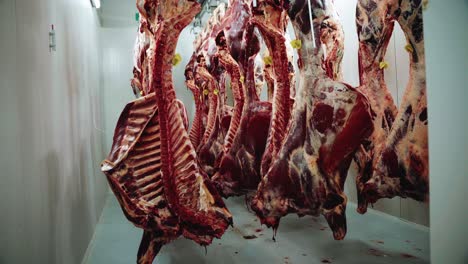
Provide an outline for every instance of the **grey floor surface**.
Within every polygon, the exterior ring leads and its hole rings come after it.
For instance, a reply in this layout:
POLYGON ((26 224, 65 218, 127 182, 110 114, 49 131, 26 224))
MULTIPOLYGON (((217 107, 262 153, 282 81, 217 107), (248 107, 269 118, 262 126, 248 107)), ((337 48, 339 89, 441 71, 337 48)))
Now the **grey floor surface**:
MULTIPOLYGON (((262 227, 254 215, 246 209, 243 197, 227 199, 227 205, 233 214, 235 227, 228 230, 220 240, 214 240, 212 245, 207 248, 207 254, 204 248, 186 239, 181 238, 163 247, 154 263, 168 264, 183 263, 280 263, 284 264, 339 263, 370 263, 374 264, 387 263, 429 263, 429 230, 424 227, 402 221, 400 219, 371 210, 365 215, 356 214, 354 205, 349 205, 347 210, 348 232, 344 241, 334 241, 331 232, 323 218, 305 217, 299 218, 295 215, 290 215, 282 219, 275 242, 272 241, 272 230, 262 227), (244 239, 250 235, 256 235, 255 239, 244 239)), ((142 232, 126 220, 114 196, 110 193, 107 202, 84 261, 89 264, 104 264, 135 263, 136 255, 142 232)))

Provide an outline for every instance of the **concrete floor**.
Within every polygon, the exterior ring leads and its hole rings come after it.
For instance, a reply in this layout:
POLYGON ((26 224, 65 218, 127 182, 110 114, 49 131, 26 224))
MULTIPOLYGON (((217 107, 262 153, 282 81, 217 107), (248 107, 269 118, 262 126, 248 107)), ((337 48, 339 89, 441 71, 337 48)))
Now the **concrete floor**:
MULTIPOLYGON (((275 242, 272 241, 272 230, 261 226, 254 215, 246 210, 243 197, 227 199, 227 205, 234 216, 235 227, 228 230, 220 240, 215 240, 205 254, 205 248, 201 247, 189 240, 181 238, 163 247, 155 262, 163 264, 188 263, 194 264, 201 263, 284 263, 296 264, 327 263, 370 263, 374 264, 387 263, 429 263, 429 228, 402 221, 397 218, 371 210, 364 216, 357 214, 353 204, 348 205, 347 215, 348 225, 348 232, 344 241, 334 241, 330 230, 322 217, 318 218, 308 217, 299 218, 295 215, 290 215, 282 219, 275 242), (245 235, 256 235, 255 239, 244 239, 245 235)), ((126 220, 114 196, 110 193, 106 205, 83 263, 93 264, 120 263, 135 263, 136 255, 142 232, 126 220)))

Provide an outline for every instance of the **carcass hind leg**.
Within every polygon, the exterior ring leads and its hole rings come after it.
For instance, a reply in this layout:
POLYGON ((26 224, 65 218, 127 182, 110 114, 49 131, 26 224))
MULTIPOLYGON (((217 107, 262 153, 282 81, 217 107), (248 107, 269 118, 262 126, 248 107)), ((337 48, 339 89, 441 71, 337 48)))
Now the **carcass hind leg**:
POLYGON ((151 231, 144 230, 144 231, 141 242, 139 248, 137 258, 137 264, 152 264, 154 259, 164 244, 161 242, 157 240, 157 238, 153 232, 151 231))

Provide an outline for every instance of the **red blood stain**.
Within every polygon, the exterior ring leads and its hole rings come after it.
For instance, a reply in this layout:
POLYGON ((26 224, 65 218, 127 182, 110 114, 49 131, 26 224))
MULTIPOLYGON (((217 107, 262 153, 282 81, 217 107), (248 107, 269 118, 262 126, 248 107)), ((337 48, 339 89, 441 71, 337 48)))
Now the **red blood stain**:
POLYGON ((256 229, 255 232, 259 232, 263 231, 263 229, 256 229))
POLYGON ((409 258, 407 259, 415 258, 416 258, 416 257, 410 254, 404 253, 403 253, 400 255, 404 258, 409 258))
POLYGON ((381 251, 376 249, 370 248, 368 251, 369 254, 374 256, 381 257, 386 255, 381 251))

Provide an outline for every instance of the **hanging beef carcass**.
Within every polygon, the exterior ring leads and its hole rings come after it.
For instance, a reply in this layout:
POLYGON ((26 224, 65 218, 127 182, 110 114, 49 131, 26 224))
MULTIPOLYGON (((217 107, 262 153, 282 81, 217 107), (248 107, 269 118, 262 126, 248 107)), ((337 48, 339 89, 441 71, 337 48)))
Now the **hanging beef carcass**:
MULTIPOLYGON (((260 180, 260 165, 265 146, 271 115, 271 103, 259 101, 255 85, 255 74, 254 69, 255 63, 255 57, 260 49, 258 37, 254 33, 254 28, 248 19, 251 12, 249 5, 251 1, 232 1, 229 9, 226 13, 226 17, 232 22, 225 30, 226 34, 225 37, 229 53, 239 66, 241 75, 237 77, 234 73, 231 77, 231 82, 240 85, 239 91, 243 89, 243 106, 238 127, 234 137, 230 135, 226 137, 225 146, 231 146, 223 155, 219 164, 219 170, 212 178, 223 196, 230 196, 243 194, 250 190, 255 190, 260 180), (228 16, 229 12, 233 12, 234 15, 228 16), (242 43, 236 43, 241 39, 242 43)), ((238 102, 240 107, 241 94, 239 94, 238 102)), ((234 109, 234 116, 240 108, 234 109)), ((231 125, 235 122, 235 117, 232 118, 231 125)))
MULTIPOLYGON (((386 4, 375 1, 360 1, 358 5, 357 20, 359 31, 369 31, 368 38, 372 38, 376 41, 383 41, 374 31, 365 29, 368 25, 366 19, 381 21, 383 16, 386 23, 397 21, 405 34, 407 42, 406 48, 409 53, 410 65, 409 83, 407 85, 398 113, 393 121, 393 112, 388 111, 380 114, 388 117, 382 119, 382 126, 391 127, 387 137, 382 141, 374 142, 375 148, 373 158, 374 158, 372 175, 371 179, 361 178, 359 183, 364 185, 361 194, 360 211, 364 212, 368 203, 373 203, 380 198, 391 198, 396 196, 409 197, 419 201, 428 201, 429 185, 427 114, 424 43, 423 36, 422 1, 412 0, 390 1, 382 1, 386 4)), ((376 62, 360 61, 364 65, 376 62)))
POLYGON ((195 104, 195 112, 193 121, 189 133, 189 137, 194 148, 198 149, 204 133, 206 125, 207 113, 208 111, 207 106, 203 101, 201 88, 196 84, 195 77, 195 70, 196 54, 194 53, 186 67, 185 71, 186 85, 188 89, 192 92, 195 104))
POLYGON ((234 106, 232 111, 232 115, 226 136, 223 145, 223 153, 228 153, 230 150, 234 140, 234 138, 237 133, 239 129, 241 117, 243 112, 245 100, 244 88, 244 84, 241 80, 241 73, 240 68, 238 64, 232 57, 229 52, 223 32, 220 32, 216 39, 217 50, 216 57, 219 63, 225 70, 227 74, 229 74, 231 81, 231 88, 234 102, 234 106))
POLYGON ((195 151, 189 139, 180 110, 180 103, 176 100, 172 80, 172 60, 175 48, 180 32, 200 9, 199 3, 189 1, 173 2, 169 1, 140 1, 138 5, 140 13, 150 22, 154 33, 154 52, 150 62, 150 93, 126 106, 120 118, 116 128, 112 150, 109 156, 103 163, 102 168, 127 218, 137 226, 145 229, 138 253, 138 263, 151 263, 163 245, 182 235, 202 245, 209 245, 214 237, 219 238, 232 221, 232 217, 210 181, 198 166, 195 151))
POLYGON ((387 138, 397 113, 397 109, 390 93, 385 83, 384 74, 384 68, 380 67, 380 63, 383 62, 388 44, 392 35, 394 24, 394 19, 389 19, 391 10, 388 5, 388 1, 359 1, 357 6, 356 21, 358 30, 359 46, 359 63, 360 85, 359 90, 368 98, 374 113, 373 122, 374 131, 370 137, 360 147, 356 153, 355 159, 358 169, 356 180, 356 184, 358 196, 358 212, 363 213, 367 210, 367 202, 363 194, 364 185, 369 180, 372 175, 377 149, 387 138))
POLYGON ((233 109, 225 104, 226 99, 224 74, 225 73, 215 56, 216 48, 214 38, 216 33, 222 30, 222 22, 225 11, 225 5, 223 3, 214 10, 212 15, 208 21, 204 31, 205 33, 199 41, 199 45, 196 50, 200 50, 198 58, 201 60, 198 65, 196 72, 197 78, 203 79, 207 86, 204 92, 204 98, 207 97, 209 104, 209 108, 206 128, 203 139, 197 151, 199 163, 207 174, 211 177, 215 172, 215 162, 221 158, 222 154, 224 139, 228 129, 233 109), (209 63, 209 67, 205 62, 205 55, 209 63))
POLYGON ((275 78, 272 103, 272 116, 265 151, 261 164, 261 174, 264 175, 270 166, 273 157, 275 157, 283 141, 291 114, 292 106, 292 100, 290 100, 290 92, 291 86, 289 72, 289 63, 287 51, 285 43, 285 31, 287 23, 287 15, 283 6, 284 1, 257 1, 257 6, 253 8, 253 24, 260 30, 272 60, 271 64, 273 76, 275 78))
POLYGON ((205 144, 208 139, 211 135, 215 129, 216 121, 217 123, 218 109, 218 105, 217 94, 219 91, 217 82, 214 78, 209 72, 205 63, 205 59, 203 55, 199 55, 197 60, 198 64, 196 70, 196 76, 202 80, 206 85, 204 91, 203 89, 203 94, 208 97, 208 112, 206 128, 201 141, 201 145, 205 144))
POLYGON ((210 243, 213 237, 220 237, 232 219, 222 200, 213 187, 210 181, 198 166, 195 151, 189 140, 187 132, 184 128, 175 95, 175 91, 172 82, 172 61, 177 41, 181 31, 193 19, 194 15, 200 11, 199 3, 190 1, 159 1, 158 5, 162 19, 155 34, 157 38, 155 51, 155 55, 158 59, 154 61, 152 70, 153 74, 152 87, 154 87, 159 114, 161 140, 162 168, 163 177, 167 180, 168 187, 172 187, 173 192, 166 194, 172 207, 178 214, 179 219, 184 228, 183 235, 201 244, 210 243))
POLYGON ((300 86, 297 92, 293 113, 286 137, 270 168, 264 177, 252 202, 253 208, 264 224, 277 229, 281 217, 289 213, 317 215, 322 213, 328 222, 335 239, 343 239, 346 232, 345 210, 347 199, 343 192, 344 183, 353 154, 365 138, 372 132, 371 111, 366 97, 350 86, 333 80, 334 76, 327 70, 326 61, 332 62, 336 53, 327 51, 331 46, 325 43, 343 41, 334 30, 340 30, 332 0, 310 1, 312 14, 308 13, 308 0, 297 0, 289 3, 288 14, 294 27, 297 39, 303 44, 298 50, 300 75, 300 86))
MULTIPOLYGON (((214 77, 210 74, 206 68, 203 57, 201 56, 201 60, 197 68, 197 76, 206 80, 208 89, 205 90, 208 96, 209 106, 208 116, 206 128, 202 141, 198 150, 198 159, 201 166, 208 175, 210 177, 214 175, 215 171, 215 162, 222 156, 224 138, 227 132, 231 114, 224 104, 224 87, 221 92, 220 87, 214 77)), ((220 74, 218 78, 222 78, 220 74)))

